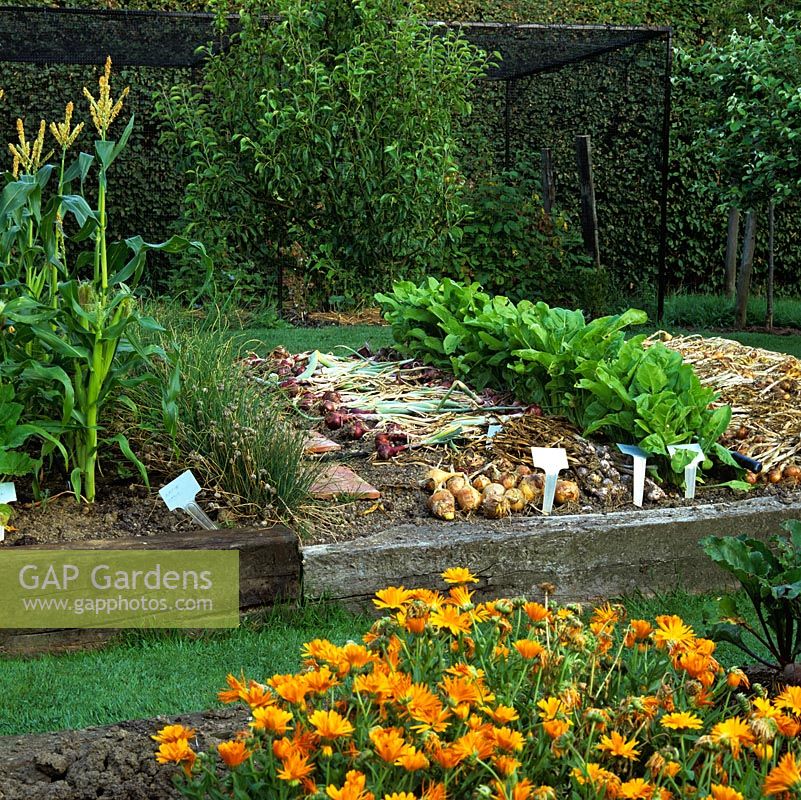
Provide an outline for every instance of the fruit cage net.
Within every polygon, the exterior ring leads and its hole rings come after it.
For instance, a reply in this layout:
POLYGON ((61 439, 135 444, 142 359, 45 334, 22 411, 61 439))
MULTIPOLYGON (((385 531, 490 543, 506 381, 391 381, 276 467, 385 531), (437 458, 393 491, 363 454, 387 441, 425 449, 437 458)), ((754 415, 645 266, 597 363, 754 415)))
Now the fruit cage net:
MULTIPOLYGON (((575 137, 590 136, 600 261, 618 284, 633 289, 657 288, 659 314, 668 280, 665 268, 670 104, 671 32, 668 28, 480 23, 445 23, 460 30, 470 42, 496 57, 475 90, 472 116, 461 127, 466 173, 475 180, 483 172, 511 169, 540 183, 543 149, 550 150, 556 206, 579 218, 581 208, 575 137)), ((39 119, 60 119, 67 99, 80 100, 83 86, 95 87, 99 67, 109 54, 119 74, 117 86, 132 84, 128 106, 139 122, 119 168, 126 180, 115 185, 118 234, 140 233, 152 241, 165 236, 179 209, 183 178, 168 158, 157 158, 164 121, 157 113, 153 97, 177 83, 198 81, 207 45, 227 46, 215 30, 212 15, 165 12, 16 7, 0 7, 0 84, 7 94, 0 108, 0 141, 15 141, 18 116, 34 127, 39 119), (143 198, 158 200, 143 211, 143 198)))

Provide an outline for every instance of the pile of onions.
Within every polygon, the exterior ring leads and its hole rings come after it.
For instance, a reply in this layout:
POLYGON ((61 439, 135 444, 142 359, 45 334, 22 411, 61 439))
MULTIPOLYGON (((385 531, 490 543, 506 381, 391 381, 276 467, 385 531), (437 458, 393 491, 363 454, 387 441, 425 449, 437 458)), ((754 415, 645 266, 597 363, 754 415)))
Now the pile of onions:
MULTIPOLYGON (((527 466, 520 466, 513 470, 502 472, 495 465, 491 465, 471 480, 463 472, 450 472, 437 468, 430 468, 421 486, 432 493, 428 500, 428 510, 437 518, 449 521, 455 519, 457 511, 480 514, 488 519, 498 519, 522 512, 530 505, 541 505, 544 486, 544 474, 534 473, 527 466)), ((560 480, 557 484, 555 500, 557 505, 579 501, 579 487, 574 481, 560 480)))

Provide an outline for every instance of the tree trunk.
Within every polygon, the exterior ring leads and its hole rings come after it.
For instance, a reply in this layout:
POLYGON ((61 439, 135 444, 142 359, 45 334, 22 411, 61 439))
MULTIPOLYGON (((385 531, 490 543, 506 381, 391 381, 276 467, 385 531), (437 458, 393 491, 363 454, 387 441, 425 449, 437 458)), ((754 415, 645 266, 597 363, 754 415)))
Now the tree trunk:
POLYGON ((745 327, 747 316, 747 310, 755 247, 756 225, 756 216, 754 210, 748 210, 745 221, 743 244, 736 295, 736 326, 740 328, 745 327))
POLYGON ((768 216, 768 261, 767 274, 766 297, 766 319, 765 324, 768 329, 772 331, 774 319, 774 230, 775 204, 772 198, 769 203, 768 216))
POLYGON ((729 208, 728 222, 727 241, 725 263, 725 287, 726 295, 730 300, 734 299, 736 287, 736 278, 737 266, 736 266, 739 235, 740 211, 735 207, 729 208))

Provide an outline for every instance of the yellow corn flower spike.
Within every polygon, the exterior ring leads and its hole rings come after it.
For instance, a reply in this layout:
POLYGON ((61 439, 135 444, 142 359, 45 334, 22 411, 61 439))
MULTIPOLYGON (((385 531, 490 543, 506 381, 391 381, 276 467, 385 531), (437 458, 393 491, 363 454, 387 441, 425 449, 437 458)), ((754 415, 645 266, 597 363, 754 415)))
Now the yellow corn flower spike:
POLYGON ((102 139, 104 139, 109 128, 122 109, 124 99, 129 92, 130 87, 125 88, 116 102, 112 100, 110 83, 111 71, 111 57, 107 56, 104 73, 99 79, 99 90, 97 100, 85 86, 83 92, 89 103, 91 116, 94 124, 102 139))
POLYGON ((46 120, 41 120, 36 139, 31 143, 26 140, 23 120, 18 117, 17 122, 18 144, 8 143, 9 150, 14 158, 12 172, 15 179, 19 177, 20 167, 27 174, 34 174, 43 163, 47 161, 53 154, 53 150, 43 156, 42 153, 46 131, 46 120))
POLYGON ((80 134, 85 125, 82 121, 71 130, 71 122, 75 104, 71 101, 66 104, 64 123, 51 122, 49 128, 52 135, 64 151, 68 150, 72 145, 80 134))

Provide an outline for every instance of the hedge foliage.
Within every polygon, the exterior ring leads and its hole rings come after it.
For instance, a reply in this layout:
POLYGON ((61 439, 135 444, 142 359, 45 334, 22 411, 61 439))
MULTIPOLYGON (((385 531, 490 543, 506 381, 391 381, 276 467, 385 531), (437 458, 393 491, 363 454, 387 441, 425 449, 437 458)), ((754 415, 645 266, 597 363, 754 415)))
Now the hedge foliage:
MULTIPOLYGON (((767 0, 757 5, 749 0, 677 0, 567 0, 424 0, 425 14, 431 18, 500 21, 673 25, 677 41, 690 58, 700 43, 723 38, 733 27, 744 27, 748 13, 777 17, 793 8, 795 0, 767 0)), ((702 87, 680 79, 675 83, 673 98, 670 207, 668 261, 672 285, 693 291, 722 288, 726 214, 715 209, 716 199, 698 189, 698 176, 712 169, 694 143, 693 128, 702 87)), ((598 152, 596 186, 599 196, 602 255, 619 289, 650 291, 654 275, 647 265, 654 262, 655 230, 642 231, 642 207, 654 212, 656 169, 647 174, 637 167, 646 158, 659 159, 652 143, 639 140, 633 148, 626 145, 625 154, 598 152)), ((166 222, 175 218, 181 195, 179 177, 174 174, 169 156, 145 140, 131 149, 130 169, 139 176, 118 201, 134 216, 128 228, 163 235, 166 222)), ((592 96, 573 97, 573 108, 559 109, 564 119, 573 114, 591 134, 626 97, 643 64, 635 60, 628 72, 609 73, 609 77, 625 81, 607 92, 599 93, 597 84, 587 82, 587 76, 603 76, 604 70, 592 64, 542 77, 543 97, 569 98, 573 86, 592 96)), ((60 110, 67 98, 55 75, 68 71, 78 87, 89 80, 85 68, 30 68, 5 65, 1 82, 10 97, 0 109, 3 130, 8 141, 13 133, 13 121, 21 107, 60 110)), ((801 237, 792 222, 799 217, 801 202, 792 200, 778 208, 776 232, 777 290, 794 291, 801 285, 801 237)), ((211 10, 232 0, 105 0, 108 8, 184 11, 211 10)), ((132 96, 146 107, 159 80, 152 70, 126 70, 123 77, 132 84, 132 96)), ((576 194, 567 144, 554 146, 564 194, 576 194)), ((503 97, 492 89, 476 101, 476 117, 487 119, 501 107, 503 97)), ((758 231, 755 283, 759 287, 766 248, 766 218, 763 214, 758 231)), ((50 5, 98 9, 97 0, 63 0, 50 5)), ((634 135, 641 120, 625 112, 615 118, 634 135)), ((17 0, 16 6, 43 6, 39 0, 17 0)), ((657 93, 657 86, 640 86, 638 91, 657 93)), ((522 155, 536 162, 539 148, 522 155)), ((490 134, 498 135, 499 125, 490 134)))

